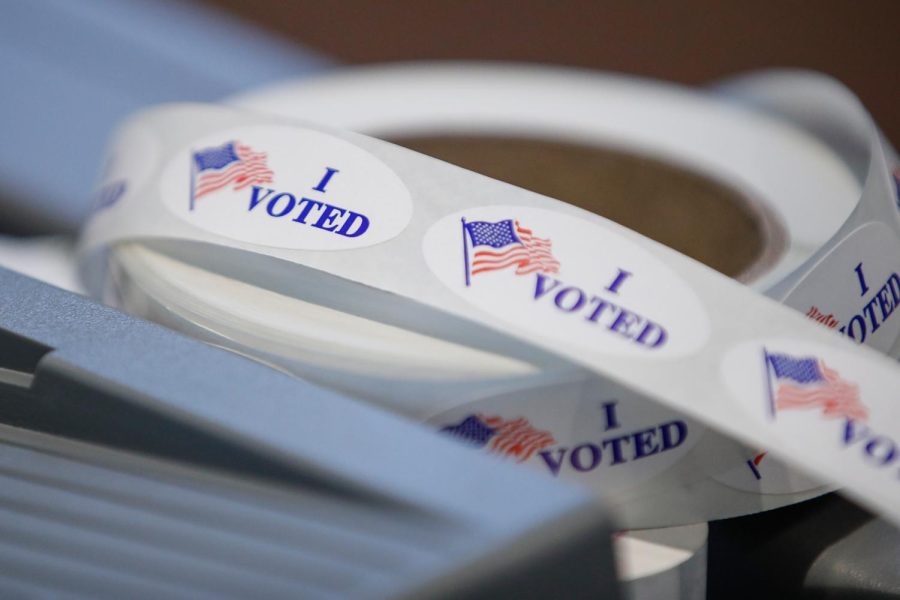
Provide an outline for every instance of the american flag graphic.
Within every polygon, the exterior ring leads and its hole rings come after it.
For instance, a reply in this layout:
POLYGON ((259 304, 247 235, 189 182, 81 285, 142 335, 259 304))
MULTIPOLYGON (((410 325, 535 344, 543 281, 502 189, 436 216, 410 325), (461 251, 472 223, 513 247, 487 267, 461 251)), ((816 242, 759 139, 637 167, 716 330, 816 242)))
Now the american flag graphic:
POLYGON ((523 417, 507 420, 497 416, 487 416, 479 414, 471 414, 457 424, 444 427, 440 431, 480 448, 486 447, 491 451, 502 455, 514 457, 520 462, 524 462, 536 452, 557 442, 549 432, 536 429, 523 417))
POLYGON ((532 230, 522 227, 517 220, 507 219, 497 222, 475 221, 463 224, 470 239, 474 252, 471 263, 467 268, 472 276, 480 273, 505 269, 515 265, 517 275, 524 275, 539 271, 545 273, 555 273, 559 271, 560 264, 552 255, 552 241, 534 236, 532 230))
POLYGON ((192 154, 191 169, 191 210, 196 200, 211 193, 231 185, 233 190, 239 190, 251 185, 272 183, 274 174, 267 166, 267 155, 263 152, 255 152, 252 148, 237 141, 231 141, 220 146, 203 149, 192 154))
POLYGON ((798 358, 784 354, 765 354, 769 368, 770 387, 773 415, 782 410, 813 409, 821 409, 825 418, 845 418, 865 421, 868 417, 868 410, 860 400, 857 386, 842 379, 836 370, 830 368, 822 361, 813 357, 798 358))

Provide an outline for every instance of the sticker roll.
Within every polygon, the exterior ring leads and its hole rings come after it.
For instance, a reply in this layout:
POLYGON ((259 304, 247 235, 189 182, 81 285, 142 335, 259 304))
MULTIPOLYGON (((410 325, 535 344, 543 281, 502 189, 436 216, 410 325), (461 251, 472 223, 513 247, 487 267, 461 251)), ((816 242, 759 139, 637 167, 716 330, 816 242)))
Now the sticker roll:
MULTIPOLYGON (((236 96, 228 103, 251 110, 326 123, 386 139, 517 185, 574 203, 679 249, 761 291, 767 290, 825 243, 854 206, 861 188, 832 150, 789 127, 767 123, 761 136, 758 121, 741 118, 727 119, 713 130, 707 126, 705 114, 720 107, 677 88, 656 86, 633 79, 546 68, 429 64, 358 69, 312 80, 285 83, 236 96), (735 223, 733 214, 715 213, 721 233, 696 226, 707 218, 703 210, 721 211, 729 204, 751 223, 759 240, 748 239, 746 222, 735 223), (684 215, 667 229, 647 222, 640 212, 665 213, 673 203, 684 215), (637 184, 652 175, 663 183, 637 184), (748 254, 721 251, 737 245, 748 254)), ((559 403, 594 406, 563 423, 545 410, 516 401, 497 407, 498 385, 490 388, 495 397, 466 402, 465 393, 454 392, 451 408, 435 418, 418 389, 413 403, 400 411, 444 429, 483 408, 496 418, 525 419, 555 433, 554 444, 525 461, 553 475, 590 485, 602 493, 647 478, 643 471, 671 468, 693 443, 645 465, 593 461, 558 464, 565 449, 608 440, 597 417, 609 408, 611 396, 588 398, 563 385, 545 386, 540 380, 531 382, 559 403), (469 415, 453 409, 468 406, 469 415)), ((756 447, 735 449, 732 441, 704 432, 698 423, 691 424, 691 439, 705 439, 696 454, 726 458, 716 462, 689 460, 681 465, 685 472, 704 472, 721 484, 752 494, 736 498, 728 490, 715 493, 728 508, 724 513, 702 509, 703 514, 727 516, 761 509, 755 492, 798 500, 823 491, 820 484, 788 469, 756 447)), ((645 407, 620 425, 626 432, 647 429, 682 417, 645 407)), ((683 503, 669 495, 643 512, 684 522, 685 516, 668 516, 670 505, 683 503)))
MULTIPOLYGON (((891 487, 876 485, 894 465, 893 436, 866 425, 894 410, 885 398, 896 375, 892 365, 671 250, 583 210, 497 182, 371 138, 226 107, 186 105, 161 108, 135 117, 114 140, 97 210, 82 239, 87 278, 113 302, 304 376, 366 394, 474 444, 553 470, 589 475, 632 528, 696 522, 783 505, 822 492, 822 485, 785 468, 759 479, 771 463, 765 448, 829 482, 865 487, 870 505, 889 507, 891 487), (790 387, 839 389, 843 404, 837 407, 781 392, 790 387), (835 476, 826 457, 855 467, 847 476, 835 476), (538 417, 559 423, 563 434, 544 428, 538 417), (726 441, 717 431, 736 437, 753 449, 726 441), (527 403, 537 412, 521 415, 527 403)), ((683 147, 705 146, 709 163, 659 142, 656 155, 729 180, 747 188, 760 223, 791 224, 781 252, 756 271, 758 287, 797 279, 790 293, 806 292, 818 303, 833 297, 861 303, 872 333, 864 341, 854 314, 846 334, 884 351, 894 347, 898 321, 890 321, 897 242, 896 201, 877 134, 872 134, 872 160, 861 202, 852 202, 859 184, 826 145, 783 123, 698 94, 645 82, 544 73, 562 87, 563 79, 598 93, 579 100, 604 115, 599 98, 622 98, 614 124, 629 116, 645 125, 644 138, 610 134, 608 145, 649 152, 660 122, 677 122, 683 147), (727 148, 751 148, 748 172, 736 177, 727 148), (831 213, 828 193, 799 193, 824 181, 844 194, 831 213), (832 220, 827 227, 785 217, 812 209, 832 220), (794 164, 778 153, 779 141, 793 140, 794 164), (784 183, 783 195, 758 192, 773 181, 784 183), (820 166, 805 180, 799 165, 806 159, 820 166), (701 144, 699 131, 714 137, 701 144)))

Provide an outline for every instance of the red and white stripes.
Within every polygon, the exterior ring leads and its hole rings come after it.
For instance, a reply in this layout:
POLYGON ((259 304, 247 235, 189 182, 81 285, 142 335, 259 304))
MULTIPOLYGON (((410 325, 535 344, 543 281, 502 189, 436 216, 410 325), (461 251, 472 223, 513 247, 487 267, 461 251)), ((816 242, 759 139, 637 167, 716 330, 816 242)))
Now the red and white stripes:
POLYGON ((821 408, 825 418, 848 418, 861 421, 865 421, 868 417, 868 412, 866 408, 861 402, 857 385, 844 381, 835 370, 828 367, 820 360, 819 367, 824 381, 809 385, 805 385, 790 383, 781 383, 775 393, 776 411, 821 408))
POLYGON ((552 253, 552 242, 548 239, 534 237, 531 230, 523 227, 515 220, 516 233, 521 243, 502 250, 478 250, 474 252, 471 268, 471 274, 475 275, 479 273, 504 269, 516 265, 516 275, 524 275, 539 271, 545 273, 555 273, 559 271, 560 263, 554 257, 552 253))
POLYGON ((235 150, 239 160, 232 163, 222 170, 200 173, 195 183, 194 199, 198 199, 232 184, 235 191, 242 189, 250 185, 272 183, 274 174, 267 166, 267 154, 263 152, 254 152, 249 146, 237 144, 235 150))
POLYGON ((498 416, 487 416, 479 415, 480 419, 490 427, 496 430, 496 434, 490 439, 489 446, 491 451, 516 458, 518 462, 523 462, 529 458, 536 452, 555 443, 553 436, 548 432, 534 428, 525 417, 508 420, 498 416))

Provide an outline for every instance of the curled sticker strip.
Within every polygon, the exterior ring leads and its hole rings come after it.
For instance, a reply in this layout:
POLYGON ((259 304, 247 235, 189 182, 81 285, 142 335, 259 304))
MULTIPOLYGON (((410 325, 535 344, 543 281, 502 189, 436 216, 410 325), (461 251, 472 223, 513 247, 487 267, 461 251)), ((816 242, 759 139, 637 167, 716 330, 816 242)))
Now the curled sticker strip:
MULTIPOLYGON (((85 271, 99 290, 102 274, 97 251, 123 241, 146 240, 162 252, 243 281, 278 282, 279 292, 307 297, 322 289, 343 310, 490 351, 526 358, 557 356, 587 368, 612 385, 660 403, 843 487, 865 504, 900 522, 900 406, 896 401, 900 372, 892 361, 833 333, 833 328, 883 351, 896 347, 899 318, 892 318, 900 293, 894 282, 899 269, 897 199, 880 136, 870 123, 868 172, 860 204, 833 239, 788 279, 793 305, 812 303, 806 319, 675 252, 591 213, 472 173, 374 139, 215 106, 175 105, 144 112, 123 127, 112 153, 130 156, 108 172, 105 187, 118 181, 120 193, 97 209, 84 235, 85 271)), ((677 446, 679 426, 662 427, 653 434, 637 432, 608 446, 613 458, 639 460, 677 446)), ((598 458, 588 445, 577 454, 550 458, 583 469, 598 458)), ((480 424, 498 430, 487 414, 480 424)))

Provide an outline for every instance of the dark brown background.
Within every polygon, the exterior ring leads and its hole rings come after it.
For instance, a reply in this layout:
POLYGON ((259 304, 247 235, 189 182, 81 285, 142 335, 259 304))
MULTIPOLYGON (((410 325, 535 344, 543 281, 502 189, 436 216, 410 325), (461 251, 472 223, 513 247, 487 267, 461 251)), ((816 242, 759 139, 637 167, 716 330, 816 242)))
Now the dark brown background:
POLYGON ((897 107, 900 72, 900 0, 834 0, 739 2, 732 0, 689 0, 681 2, 638 0, 627 2, 598 1, 486 0, 347 0, 332 2, 317 0, 208 0, 343 62, 354 63, 420 59, 499 59, 575 65, 630 73, 698 85, 740 71, 771 67, 804 67, 826 72, 842 80, 863 99, 894 144, 900 143, 900 111, 897 107))

